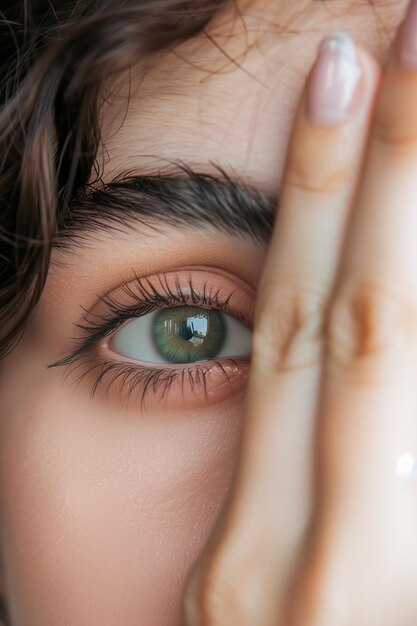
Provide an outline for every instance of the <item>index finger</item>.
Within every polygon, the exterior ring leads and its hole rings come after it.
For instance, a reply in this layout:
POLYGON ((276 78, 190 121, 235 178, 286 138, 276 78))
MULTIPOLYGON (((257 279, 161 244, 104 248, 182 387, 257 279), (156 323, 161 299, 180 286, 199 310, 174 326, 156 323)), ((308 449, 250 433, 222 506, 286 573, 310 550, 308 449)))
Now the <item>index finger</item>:
POLYGON ((278 609, 284 606, 288 585, 309 518, 312 469, 312 436, 321 366, 321 326, 329 290, 335 274, 339 253, 369 125, 370 111, 379 77, 378 67, 364 51, 355 52, 352 42, 338 34, 324 42, 314 73, 319 86, 329 90, 328 97, 332 98, 347 74, 352 78, 352 96, 359 94, 354 111, 346 111, 339 123, 325 111, 331 123, 324 127, 323 110, 319 102, 313 102, 317 116, 313 123, 306 117, 304 109, 312 84, 303 97, 291 140, 275 229, 258 293, 252 364, 247 397, 246 418, 236 477, 223 515, 191 579, 185 598, 186 625, 195 626, 208 623, 212 626, 240 625, 276 626, 278 609), (326 73, 330 68, 335 83, 326 82, 326 73))

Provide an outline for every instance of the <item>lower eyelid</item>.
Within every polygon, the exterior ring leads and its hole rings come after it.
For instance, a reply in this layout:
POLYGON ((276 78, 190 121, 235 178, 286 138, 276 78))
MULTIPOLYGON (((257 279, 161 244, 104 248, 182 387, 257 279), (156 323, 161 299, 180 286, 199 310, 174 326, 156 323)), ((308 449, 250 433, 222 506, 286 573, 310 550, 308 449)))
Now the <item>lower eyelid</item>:
POLYGON ((215 405, 243 392, 245 388, 249 371, 250 358, 226 359, 209 362, 199 362, 182 366, 176 365, 150 368, 133 361, 99 358, 95 365, 91 360, 84 363, 86 378, 92 379, 91 385, 93 390, 93 395, 107 402, 114 400, 116 404, 131 409, 154 413, 155 412, 195 409, 215 405))

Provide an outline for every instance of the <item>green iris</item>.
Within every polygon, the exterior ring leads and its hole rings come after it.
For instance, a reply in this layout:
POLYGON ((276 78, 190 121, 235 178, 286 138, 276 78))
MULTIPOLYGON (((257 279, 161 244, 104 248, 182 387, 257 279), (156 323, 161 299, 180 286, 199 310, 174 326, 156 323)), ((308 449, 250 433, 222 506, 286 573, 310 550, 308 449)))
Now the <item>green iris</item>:
POLYGON ((153 338, 155 346, 163 358, 171 363, 188 363, 213 359, 218 355, 225 341, 226 335, 226 328, 223 316, 219 311, 192 306, 184 306, 160 309, 155 315, 153 321, 153 338))

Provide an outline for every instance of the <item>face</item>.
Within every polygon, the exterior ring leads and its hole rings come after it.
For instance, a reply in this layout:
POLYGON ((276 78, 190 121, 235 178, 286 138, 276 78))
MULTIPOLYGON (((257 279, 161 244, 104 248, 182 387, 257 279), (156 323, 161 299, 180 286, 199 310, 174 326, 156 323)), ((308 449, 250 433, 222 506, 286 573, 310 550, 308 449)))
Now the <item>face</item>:
MULTIPOLYGON (((92 201, 100 215, 83 222, 61 249, 54 250, 47 286, 22 341, 0 367, 0 541, 1 551, 0 590, 7 600, 14 626, 113 624, 120 626, 178 626, 183 580, 202 549, 227 494, 236 461, 256 290, 266 252, 265 227, 251 233, 238 212, 239 227, 223 223, 225 209, 218 198, 204 220, 203 182, 210 200, 218 185, 198 176, 187 188, 202 206, 194 219, 177 184, 161 183, 163 191, 178 208, 180 218, 156 209, 149 217, 134 208, 142 203, 133 183, 118 188, 120 205, 129 200, 124 219, 100 223, 105 201, 98 197, 92 201)), ((383 60, 406 2, 351 2, 346 0, 293 2, 261 0, 241 3, 241 17, 232 4, 214 20, 209 37, 203 35, 132 70, 130 85, 124 75, 105 86, 108 93, 102 119, 103 142, 98 155, 105 183, 127 173, 141 178, 162 171, 179 175, 173 163, 180 161, 200 173, 222 178, 217 166, 273 200, 279 193, 286 146, 297 101, 320 38, 329 31, 346 30, 383 60)), ((252 211, 268 210, 252 195, 252 211)))

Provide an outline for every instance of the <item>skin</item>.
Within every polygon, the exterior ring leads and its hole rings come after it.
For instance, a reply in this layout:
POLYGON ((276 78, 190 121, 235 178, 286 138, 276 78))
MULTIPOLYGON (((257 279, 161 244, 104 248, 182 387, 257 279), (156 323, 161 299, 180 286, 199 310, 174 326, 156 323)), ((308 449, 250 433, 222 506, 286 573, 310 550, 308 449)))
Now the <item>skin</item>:
MULTIPOLYGON (((344 127, 327 134, 305 122, 300 108, 288 154, 287 147, 296 108, 319 40, 331 30, 346 30, 382 63, 406 5, 402 2, 381 3, 380 8, 346 1, 293 3, 261 0, 241 5, 247 35, 231 9, 218 16, 210 31, 226 52, 239 60, 238 69, 203 35, 133 71, 131 103, 127 112, 123 92, 127 77, 117 77, 118 94, 103 111, 103 149, 98 153, 106 181, 128 168, 145 173, 179 158, 207 172, 213 160, 270 193, 282 192, 280 220, 269 251, 245 241, 209 233, 180 233, 168 230, 156 238, 137 229, 98 237, 78 250, 76 256, 55 253, 46 291, 21 343, 1 365, 0 478, 0 591, 8 600, 13 626, 77 625, 218 626, 225 624, 290 625, 395 624, 401 608, 404 626, 415 623, 417 613, 406 592, 408 577, 416 576, 412 564, 394 585, 411 531, 404 521, 403 543, 373 541, 372 521, 377 505, 376 494, 393 494, 383 510, 383 537, 393 537, 392 502, 399 500, 410 509, 409 487, 400 487, 385 469, 414 433, 407 419, 395 430, 389 415, 411 392, 391 384, 383 393, 381 380, 390 380, 398 362, 387 365, 383 352, 361 369, 341 341, 333 340, 319 425, 319 491, 313 489, 313 443, 320 367, 313 345, 311 367, 303 365, 306 348, 293 340, 293 373, 282 347, 294 333, 294 305, 321 307, 333 281, 380 74, 377 62, 362 48, 361 58, 366 76, 360 112, 344 127), (44 368, 70 348, 81 307, 93 308, 98 297, 132 279, 132 269, 143 273, 161 272, 184 266, 215 267, 238 277, 258 293, 254 355, 246 405, 242 404, 246 377, 228 398, 195 408, 148 406, 142 416, 134 402, 124 406, 117 390, 90 399, 89 380, 77 387, 58 370, 44 368), (317 162, 324 163, 330 177, 336 164, 350 174, 331 191, 305 192, 318 182, 317 162), (379 577, 364 593, 357 574, 364 553, 379 577), (284 301, 286 326, 278 337, 271 328, 271 319, 284 301), (330 234, 325 256, 317 241, 325 229, 330 234), (365 428, 349 417, 369 413, 365 428), (357 138, 351 151, 342 148, 354 132, 357 138), (348 622, 342 620, 344 604, 351 606, 348 622), (382 420, 384 433, 374 442, 382 420), (318 297, 299 298, 310 291, 318 297), (286 419, 272 419, 279 411, 286 419), (320 514, 313 516, 318 501, 320 514)), ((410 261, 393 249, 413 228, 406 214, 392 243, 383 235, 394 227, 379 180, 391 180, 391 194, 400 190, 389 144, 383 162, 372 161, 357 206, 364 218, 356 220, 340 277, 340 301, 363 280, 375 283, 381 272, 376 251, 383 241, 388 247, 383 295, 410 261), (368 205, 383 207, 377 232, 367 226, 368 205)), ((407 90, 415 90, 415 77, 394 90, 385 89, 380 112, 381 128, 398 132, 393 119, 408 120, 402 130, 408 133, 417 120, 399 108, 407 90)), ((333 327, 349 329, 341 308, 333 327)), ((399 163, 404 169, 415 156, 415 145, 399 163)), ((377 295, 366 310, 387 300, 377 295)), ((352 352, 356 350, 350 331, 347 342, 352 352)), ((410 263, 410 285, 417 268, 410 263)), ((401 407, 409 415, 412 399, 401 407)), ((410 326, 401 312, 401 328, 410 326)))

